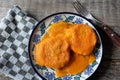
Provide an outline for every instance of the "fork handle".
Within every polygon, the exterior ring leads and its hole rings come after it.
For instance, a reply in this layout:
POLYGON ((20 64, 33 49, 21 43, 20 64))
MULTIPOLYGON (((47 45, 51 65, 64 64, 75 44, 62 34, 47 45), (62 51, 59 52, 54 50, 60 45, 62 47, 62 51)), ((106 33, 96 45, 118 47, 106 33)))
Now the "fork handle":
POLYGON ((112 38, 111 39, 115 44, 116 42, 116 45, 120 47, 120 37, 114 32, 106 25, 104 25, 101 27, 104 32, 106 32, 106 34, 110 37, 108 38, 112 38))

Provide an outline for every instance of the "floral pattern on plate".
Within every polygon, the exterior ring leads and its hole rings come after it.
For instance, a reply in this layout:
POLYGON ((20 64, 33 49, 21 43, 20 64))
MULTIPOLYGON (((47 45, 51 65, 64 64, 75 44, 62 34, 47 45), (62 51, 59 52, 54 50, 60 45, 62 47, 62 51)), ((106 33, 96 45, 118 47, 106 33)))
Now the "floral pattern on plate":
POLYGON ((29 53, 32 66, 33 64, 34 69, 37 69, 34 71, 37 71, 39 75, 40 75, 47 79, 48 80, 84 80, 91 76, 97 68, 100 63, 102 56, 102 52, 103 50, 100 36, 99 34, 92 24, 88 21, 79 15, 78 15, 74 13, 65 12, 63 13, 57 13, 48 17, 46 17, 46 19, 42 21, 41 20, 41 24, 40 22, 33 31, 30 39, 30 43, 28 44, 30 44, 29 53), (87 24, 89 25, 95 30, 98 37, 98 42, 96 46, 95 51, 96 60, 93 64, 89 65, 89 66, 86 70, 81 73, 74 75, 68 75, 64 77, 59 78, 55 76, 55 72, 54 69, 49 68, 45 67, 43 67, 39 65, 36 64, 34 58, 34 48, 37 42, 38 43, 41 39, 41 38, 45 33, 47 29, 49 26, 50 25, 56 22, 60 21, 61 20, 74 23, 77 24, 75 23, 79 24, 77 23, 82 24, 87 24))

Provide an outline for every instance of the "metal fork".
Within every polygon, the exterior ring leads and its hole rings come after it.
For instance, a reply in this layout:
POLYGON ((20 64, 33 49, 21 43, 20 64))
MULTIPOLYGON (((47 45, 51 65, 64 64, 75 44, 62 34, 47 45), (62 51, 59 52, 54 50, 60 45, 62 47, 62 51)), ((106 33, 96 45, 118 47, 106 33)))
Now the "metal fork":
POLYGON ((81 3, 77 0, 74 1, 76 2, 73 2, 73 5, 75 9, 76 9, 79 14, 85 17, 90 20, 90 21, 96 25, 103 25, 101 21, 99 21, 95 18, 93 16, 81 3))
POLYGON ((78 13, 86 18, 95 25, 100 27, 105 33, 106 31, 106 33, 109 37, 110 39, 111 37, 111 41, 112 39, 114 43, 115 41, 116 45, 118 45, 120 48, 120 37, 114 32, 106 25, 102 22, 94 17, 84 6, 79 2, 81 1, 75 0, 76 1, 72 3, 74 7, 78 13))

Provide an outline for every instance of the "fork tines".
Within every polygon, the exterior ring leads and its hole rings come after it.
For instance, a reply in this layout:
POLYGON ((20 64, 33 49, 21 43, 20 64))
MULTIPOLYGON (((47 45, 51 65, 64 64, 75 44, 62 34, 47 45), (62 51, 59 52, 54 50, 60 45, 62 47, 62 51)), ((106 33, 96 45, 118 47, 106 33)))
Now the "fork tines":
POLYGON ((73 2, 73 5, 74 7, 77 11, 79 13, 82 15, 84 15, 88 14, 88 12, 86 8, 79 2, 81 1, 75 0, 75 2, 73 2))

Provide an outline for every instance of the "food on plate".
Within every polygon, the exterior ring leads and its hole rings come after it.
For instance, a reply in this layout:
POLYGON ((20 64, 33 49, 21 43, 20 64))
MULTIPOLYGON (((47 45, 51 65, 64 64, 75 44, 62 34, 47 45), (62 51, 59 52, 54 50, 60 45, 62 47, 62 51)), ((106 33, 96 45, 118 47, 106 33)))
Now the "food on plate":
POLYGON ((94 31, 91 27, 86 24, 75 24, 68 22, 62 21, 60 21, 50 25, 50 27, 46 32, 44 36, 42 38, 40 42, 36 44, 35 49, 35 57, 36 63, 40 65, 40 66, 44 66, 49 67, 55 69, 55 72, 56 76, 61 77, 68 75, 74 75, 82 72, 91 64, 96 60, 96 58, 93 52, 94 49, 97 41, 97 37, 94 31))
POLYGON ((58 35, 64 35, 66 31, 66 29, 67 29, 73 25, 72 23, 63 21, 60 21, 55 23, 51 25, 50 25, 48 30, 42 39, 45 39, 50 37, 54 37, 58 35))
POLYGON ((92 52, 89 56, 89 64, 92 64, 96 59, 96 57, 92 52))
POLYGON ((73 52, 71 52, 71 57, 69 62, 68 65, 67 65, 64 67, 60 69, 57 69, 56 72, 56 76, 60 77, 64 77, 66 75, 73 75, 83 72, 89 65, 90 64, 94 62, 96 58, 94 55, 86 56, 77 54, 73 52))
POLYGON ((91 54, 91 53, 93 50, 96 44, 97 40, 96 34, 95 33, 93 29, 89 26, 85 24, 75 24, 77 25, 72 25, 74 26, 70 28, 66 31, 66 35, 70 38, 69 39, 71 45, 71 49, 76 53, 84 55, 88 55, 91 54))
POLYGON ((37 63, 38 64, 42 66, 46 66, 52 68, 58 69, 63 67, 68 63, 70 58, 68 57, 70 57, 69 50, 69 44, 64 36, 59 36, 55 37, 53 39, 53 37, 46 39, 45 40, 40 42, 36 45, 35 52, 35 59, 37 63))

